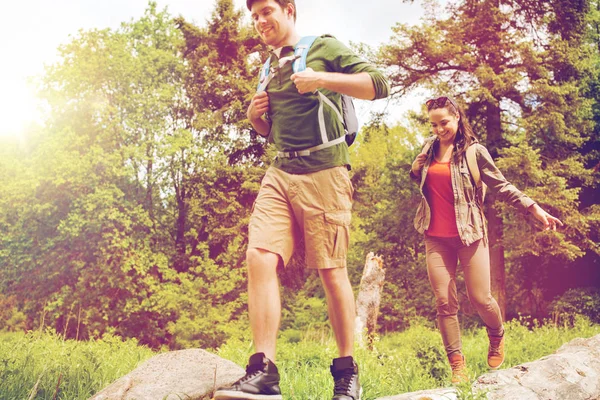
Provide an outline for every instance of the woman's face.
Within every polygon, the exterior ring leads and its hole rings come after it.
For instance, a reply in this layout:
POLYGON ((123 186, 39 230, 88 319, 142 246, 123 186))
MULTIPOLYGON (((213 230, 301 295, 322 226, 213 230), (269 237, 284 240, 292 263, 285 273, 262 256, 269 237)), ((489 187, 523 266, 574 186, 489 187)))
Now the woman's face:
POLYGON ((449 111, 446 107, 429 110, 429 118, 433 133, 438 136, 442 143, 453 143, 458 129, 459 116, 449 111))

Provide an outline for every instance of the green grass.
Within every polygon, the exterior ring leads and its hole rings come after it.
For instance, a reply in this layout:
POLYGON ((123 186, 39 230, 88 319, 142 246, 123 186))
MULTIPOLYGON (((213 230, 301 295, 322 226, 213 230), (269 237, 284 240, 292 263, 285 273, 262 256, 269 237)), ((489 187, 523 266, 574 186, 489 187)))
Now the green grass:
MULTIPOLYGON (((416 325, 401 333, 388 334, 375 342, 373 351, 358 348, 356 355, 360 370, 360 378, 364 389, 363 400, 367 400, 414 391, 450 386, 450 370, 443 348, 439 331, 416 325)), ((328 369, 330 362, 337 354, 335 343, 329 336, 318 332, 308 332, 308 338, 302 338, 296 343, 290 343, 283 340, 278 341, 277 365, 282 376, 281 386, 286 399, 308 400, 327 399, 334 387, 328 369)), ((530 329, 515 320, 506 324, 506 346, 507 356, 502 369, 538 359, 554 352, 563 344, 577 337, 590 337, 600 332, 600 325, 594 325, 584 318, 578 318, 573 327, 558 327, 551 325, 538 325, 530 329)), ((487 364, 487 353, 488 339, 484 329, 463 331, 463 350, 472 379, 488 371, 487 364)), ((252 350, 249 343, 232 341, 219 349, 219 355, 244 366, 252 350)), ((459 388, 459 399, 478 399, 469 392, 469 385, 464 385, 459 388)))
POLYGON ((123 341, 117 337, 107 336, 100 340, 87 342, 63 341, 60 336, 47 332, 43 334, 37 332, 28 334, 18 333, 0 333, 0 400, 25 400, 29 399, 39 378, 39 382, 34 399, 53 399, 60 377, 60 384, 57 399, 71 400, 88 398, 118 378, 134 369, 139 362, 152 356, 153 352, 147 348, 140 346, 133 340, 123 341))
MULTIPOLYGON (((53 399, 59 378, 61 386, 56 399, 85 400, 113 381, 133 370, 138 364, 155 353, 131 340, 125 341, 109 336, 101 340, 87 342, 63 341, 60 336, 50 333, 0 333, 0 400, 28 400, 39 378, 35 399, 53 399)), ((449 368, 444 354, 439 331, 422 326, 414 326, 404 332, 389 334, 376 340, 373 351, 358 348, 356 356, 360 367, 365 400, 413 391, 449 386, 449 368)), ((285 399, 318 400, 330 398, 333 386, 328 367, 332 358, 337 356, 336 346, 328 331, 321 329, 308 329, 301 334, 284 333, 278 343, 278 367, 282 375, 281 384, 285 399)), ((554 352, 563 344, 577 337, 589 337, 600 333, 600 325, 593 325, 587 319, 579 318, 572 327, 559 327, 535 324, 531 330, 518 321, 507 323, 507 358, 503 368, 534 360, 554 352)), ((483 329, 463 331, 463 347, 470 373, 473 378, 486 372, 487 337, 483 329)), ((218 349, 218 354, 243 366, 253 350, 249 342, 233 340, 218 349)), ((461 399, 479 399, 470 393, 468 384, 459 388, 461 399)))

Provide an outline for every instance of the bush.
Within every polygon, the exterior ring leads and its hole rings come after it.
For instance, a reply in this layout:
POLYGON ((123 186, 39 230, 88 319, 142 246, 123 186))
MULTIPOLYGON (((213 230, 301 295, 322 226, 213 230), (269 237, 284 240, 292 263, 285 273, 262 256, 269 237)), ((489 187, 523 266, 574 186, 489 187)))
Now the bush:
POLYGON ((600 288, 590 287, 586 288, 578 288, 570 289, 553 301, 550 306, 555 323, 563 322, 573 326, 574 315, 582 315, 586 316, 594 323, 600 323, 600 288))
POLYGON ((25 314, 18 309, 16 298, 15 296, 6 296, 0 293, 0 331, 6 331, 10 332, 23 331, 25 327, 26 318, 25 314))

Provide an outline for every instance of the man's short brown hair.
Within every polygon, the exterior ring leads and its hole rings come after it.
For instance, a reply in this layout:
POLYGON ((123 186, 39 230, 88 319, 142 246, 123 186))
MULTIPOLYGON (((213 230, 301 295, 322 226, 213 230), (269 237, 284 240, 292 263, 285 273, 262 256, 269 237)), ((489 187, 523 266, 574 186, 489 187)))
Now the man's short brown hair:
MULTIPOLYGON (((295 0, 274 0, 275 2, 279 4, 282 9, 288 5, 286 4, 292 4, 294 11, 293 10, 294 23, 296 20, 296 9, 295 0)), ((246 0, 246 2, 248 10, 251 10, 252 5, 256 0, 246 0)))

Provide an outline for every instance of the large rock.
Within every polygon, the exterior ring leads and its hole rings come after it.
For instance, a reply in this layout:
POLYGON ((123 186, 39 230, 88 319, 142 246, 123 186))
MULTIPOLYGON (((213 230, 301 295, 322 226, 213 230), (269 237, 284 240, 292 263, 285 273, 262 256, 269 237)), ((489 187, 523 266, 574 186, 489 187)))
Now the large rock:
POLYGON ((441 388, 439 389, 434 389, 408 393, 376 399, 377 400, 457 400, 458 396, 456 390, 453 388, 441 388))
POLYGON ((564 345, 554 354, 542 358, 536 361, 520 365, 509 369, 501 370, 481 376, 474 385, 474 391, 487 390, 487 399, 504 399, 535 400, 566 399, 570 400, 587 399, 600 399, 600 334, 588 339, 575 339, 564 345))
MULTIPOLYGON (((490 372, 479 377, 473 386, 473 392, 485 392, 488 400, 559 400, 600 399, 600 334, 588 339, 576 339, 564 345, 555 353, 532 362, 523 364, 512 368, 490 372)), ((409 393, 381 398, 377 400, 452 400, 457 399, 457 392, 452 388, 445 388, 409 393)))
POLYGON ((210 399, 216 387, 229 384, 244 375, 244 370, 234 363, 202 350, 196 349, 189 349, 159 354, 149 359, 133 371, 119 379, 94 396, 89 400, 173 400, 177 399, 198 400, 210 399))

